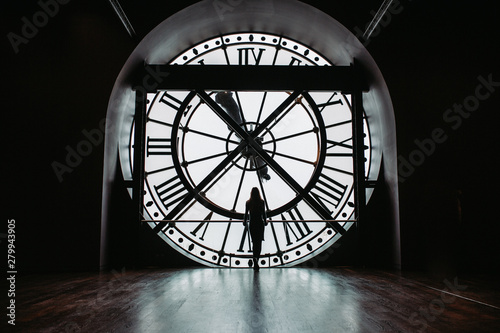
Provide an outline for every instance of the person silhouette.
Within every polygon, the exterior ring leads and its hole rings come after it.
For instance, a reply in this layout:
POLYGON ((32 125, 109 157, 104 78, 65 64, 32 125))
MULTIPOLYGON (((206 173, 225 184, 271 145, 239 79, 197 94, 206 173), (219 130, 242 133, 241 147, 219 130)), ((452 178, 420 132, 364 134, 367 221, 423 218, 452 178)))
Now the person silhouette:
POLYGON ((259 189, 256 187, 252 187, 251 194, 249 199, 246 203, 246 208, 244 218, 244 224, 247 225, 246 223, 249 222, 249 227, 250 235, 252 240, 253 248, 253 267, 255 271, 259 271, 259 265, 258 261, 261 253, 262 246, 262 242, 264 238, 264 230, 267 223, 267 219, 265 205, 260 195, 259 189))

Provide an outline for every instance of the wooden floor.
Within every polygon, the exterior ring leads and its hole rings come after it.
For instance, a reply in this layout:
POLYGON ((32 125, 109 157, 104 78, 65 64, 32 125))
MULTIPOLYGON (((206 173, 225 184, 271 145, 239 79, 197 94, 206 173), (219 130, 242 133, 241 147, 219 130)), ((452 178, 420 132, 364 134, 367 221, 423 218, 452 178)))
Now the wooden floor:
POLYGON ((483 278, 467 279, 430 279, 418 274, 394 273, 343 268, 322 269, 300 268, 262 269, 258 274, 250 270, 232 269, 195 268, 176 270, 153 270, 113 272, 104 274, 70 274, 18 276, 16 288, 16 331, 21 332, 208 332, 495 332, 500 332, 500 296, 498 282, 483 278))

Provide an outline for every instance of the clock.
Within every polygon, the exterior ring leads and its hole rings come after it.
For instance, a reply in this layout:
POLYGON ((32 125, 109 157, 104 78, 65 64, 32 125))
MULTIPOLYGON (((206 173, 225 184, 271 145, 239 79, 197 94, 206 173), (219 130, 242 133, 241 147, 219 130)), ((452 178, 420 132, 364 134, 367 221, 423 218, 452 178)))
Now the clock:
MULTIPOLYGON (((269 224, 265 233, 260 263, 262 267, 289 266, 305 260, 327 248, 355 223, 353 131, 353 117, 351 95, 333 91, 219 91, 199 89, 195 90, 159 90, 147 95, 144 137, 144 144, 143 211, 145 221, 169 244, 182 253, 204 264, 231 267, 251 267, 252 245, 247 225, 242 223, 246 202, 253 187, 259 188, 265 203, 269 224)), ((307 45, 283 36, 260 32, 241 32, 233 34, 220 35, 193 45, 172 60, 171 64, 181 66, 239 65, 246 66, 332 66, 331 62, 307 45)), ((365 171, 370 169, 370 136, 366 120, 363 124, 364 131, 365 171)), ((134 160, 135 129, 130 134, 130 161, 134 160)))
POLYGON ((130 58, 115 86, 108 118, 120 125, 107 141, 116 142, 121 175, 138 210, 140 220, 167 244, 187 257, 208 266, 245 268, 252 267, 252 243, 247 225, 243 222, 246 201, 252 188, 257 187, 264 200, 268 219, 260 261, 260 267, 293 266, 312 258, 332 246, 355 225, 359 226, 360 216, 373 191, 381 167, 383 146, 380 133, 384 128, 382 118, 373 107, 383 105, 376 87, 363 85, 364 93, 347 82, 359 74, 352 64, 357 60, 341 51, 362 45, 346 36, 333 52, 324 52, 331 38, 297 31, 311 21, 309 15, 318 18, 318 10, 295 1, 275 1, 269 9, 269 1, 244 2, 223 15, 208 1, 202 1, 167 20, 147 36, 130 58), (336 86, 322 83, 329 81, 341 82, 336 86))

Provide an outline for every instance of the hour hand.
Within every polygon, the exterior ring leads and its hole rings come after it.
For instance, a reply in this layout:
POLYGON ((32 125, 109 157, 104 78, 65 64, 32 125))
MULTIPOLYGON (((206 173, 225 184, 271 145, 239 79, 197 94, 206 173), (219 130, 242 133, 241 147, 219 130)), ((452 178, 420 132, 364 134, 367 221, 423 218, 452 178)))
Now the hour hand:
MULTIPOLYGON (((244 122, 242 118, 242 113, 236 102, 233 97, 233 93, 230 91, 223 91, 217 93, 215 97, 215 101, 219 104, 230 117, 244 129, 244 122)), ((255 167, 259 176, 263 180, 269 180, 270 178, 267 167, 264 162, 260 157, 253 153, 253 162, 255 163, 255 167)), ((256 140, 259 141, 258 137, 256 140)))
POLYGON ((216 94, 215 101, 220 104, 226 113, 236 122, 241 126, 244 124, 242 119, 241 112, 236 102, 233 97, 232 98, 233 93, 229 91, 224 91, 216 94))

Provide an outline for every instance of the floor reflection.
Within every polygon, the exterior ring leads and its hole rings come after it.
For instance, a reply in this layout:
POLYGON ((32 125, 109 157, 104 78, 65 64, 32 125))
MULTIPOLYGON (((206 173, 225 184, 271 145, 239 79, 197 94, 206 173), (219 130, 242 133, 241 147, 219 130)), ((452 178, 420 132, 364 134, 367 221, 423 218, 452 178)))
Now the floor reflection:
POLYGON ((250 270, 234 269, 219 269, 201 268, 176 272, 165 278, 160 288, 151 289, 145 288, 139 298, 144 301, 139 306, 136 331, 149 332, 291 332, 306 331, 310 332, 359 331, 358 308, 359 298, 358 293, 341 279, 325 272, 300 268, 266 269, 256 273, 250 270))
POLYGON ((19 280, 19 294, 16 303, 19 313, 16 328, 21 332, 195 332, 207 333, 216 332, 390 332, 500 332, 500 302, 497 279, 455 277, 441 281, 416 273, 405 277, 397 272, 344 268, 315 269, 303 268, 263 269, 256 275, 252 270, 236 269, 211 269, 207 268, 130 271, 119 273, 86 274, 24 277, 19 280))

